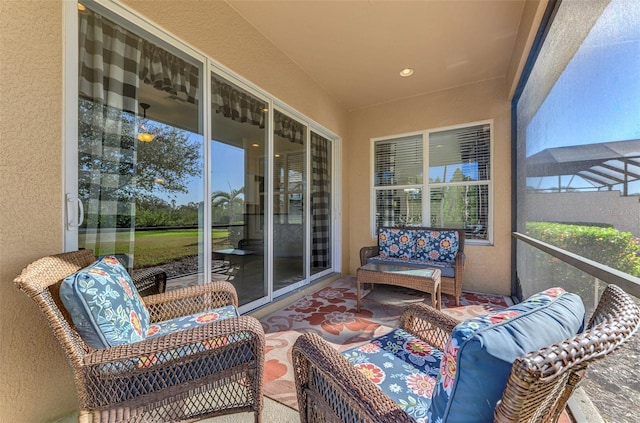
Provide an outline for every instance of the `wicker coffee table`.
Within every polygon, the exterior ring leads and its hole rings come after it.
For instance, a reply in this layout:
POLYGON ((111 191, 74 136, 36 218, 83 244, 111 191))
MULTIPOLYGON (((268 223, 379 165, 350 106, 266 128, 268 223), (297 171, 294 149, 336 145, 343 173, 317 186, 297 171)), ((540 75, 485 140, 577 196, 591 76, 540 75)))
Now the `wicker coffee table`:
POLYGON ((373 263, 369 263, 357 269, 357 311, 360 312, 361 298, 361 284, 365 283, 378 284, 383 284, 406 287, 431 294, 432 306, 437 309, 441 309, 442 304, 441 297, 441 273, 439 269, 435 268, 421 268, 398 265, 373 263))

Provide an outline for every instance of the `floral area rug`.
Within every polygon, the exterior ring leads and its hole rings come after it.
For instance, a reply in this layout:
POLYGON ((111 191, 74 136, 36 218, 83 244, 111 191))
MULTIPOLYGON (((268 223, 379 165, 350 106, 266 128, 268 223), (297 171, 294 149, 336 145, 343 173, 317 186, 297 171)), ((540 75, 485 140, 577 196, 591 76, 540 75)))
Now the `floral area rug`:
MULTIPOLYGON (((266 317, 261 320, 266 336, 265 379, 264 392, 268 397, 297 410, 297 402, 291 356, 292 347, 297 337, 306 332, 317 333, 330 343, 340 352, 389 332, 396 327, 403 308, 414 302, 424 302, 431 305, 431 295, 408 289, 377 284, 372 291, 365 290, 360 313, 356 312, 356 284, 354 276, 348 276, 337 280, 319 291, 302 298, 288 307, 266 317)), ((485 314, 505 308, 512 304, 509 298, 501 296, 467 293, 463 293, 460 306, 456 307, 452 297, 443 295, 444 312, 461 321, 474 316, 485 314)))

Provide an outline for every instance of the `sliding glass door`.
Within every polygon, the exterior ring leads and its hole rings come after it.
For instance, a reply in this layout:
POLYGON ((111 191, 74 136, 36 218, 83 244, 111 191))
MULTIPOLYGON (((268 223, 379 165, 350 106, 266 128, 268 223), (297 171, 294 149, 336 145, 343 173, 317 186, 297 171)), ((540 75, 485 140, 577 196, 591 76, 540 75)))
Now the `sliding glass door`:
POLYGON ((116 255, 131 272, 159 265, 168 275, 168 290, 200 284, 213 280, 225 280, 235 285, 242 311, 250 310, 334 271, 333 140, 321 130, 312 130, 312 123, 283 104, 275 108, 273 98, 214 64, 198 52, 169 40, 136 21, 134 16, 125 17, 98 3, 78 12, 78 118, 69 119, 77 129, 77 143, 69 143, 69 150, 77 153, 67 179, 67 249, 91 248, 97 256, 116 255))
POLYGON ((268 285, 265 270, 266 247, 265 242, 265 163, 268 141, 267 122, 268 110, 267 103, 220 76, 211 74, 211 88, 212 116, 210 158, 211 180, 212 279, 228 279, 236 288, 241 306, 259 300, 268 295, 268 285))
MULTIPOLYGON (((190 275, 185 284, 202 283, 203 250, 202 203, 204 198, 203 183, 203 139, 198 100, 201 96, 202 63, 150 40, 143 34, 127 29, 100 13, 87 9, 79 12, 78 183, 77 200, 83 212, 78 220, 78 248, 92 249, 97 256, 116 254, 130 271, 162 264, 169 277, 190 275)), ((73 194, 68 194, 69 202, 75 201, 73 194)))
POLYGON ((274 113, 274 127, 273 134, 274 146, 273 169, 273 269, 273 289, 276 296, 286 292, 297 286, 306 279, 306 217, 307 203, 305 189, 307 185, 306 157, 307 141, 307 126, 297 120, 277 110, 274 113))

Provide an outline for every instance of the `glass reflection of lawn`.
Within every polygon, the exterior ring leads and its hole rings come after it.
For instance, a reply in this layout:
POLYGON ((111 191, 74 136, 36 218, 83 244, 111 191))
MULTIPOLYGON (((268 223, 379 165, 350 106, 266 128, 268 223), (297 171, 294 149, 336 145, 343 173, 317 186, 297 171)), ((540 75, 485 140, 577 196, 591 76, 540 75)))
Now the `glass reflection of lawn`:
MULTIPOLYGON (((137 269, 150 267, 183 259, 192 256, 197 256, 199 252, 198 241, 199 233, 198 229, 168 229, 166 230, 154 230, 136 231, 134 240, 135 250, 134 268, 137 269)), ((118 232, 116 236, 116 251, 102 251, 98 247, 94 255, 121 254, 129 251, 129 232, 118 232)), ((216 248, 229 248, 228 241, 229 229, 214 230, 212 232, 212 241, 216 248)), ((83 240, 80 240, 80 245, 83 245, 83 240)), ((80 237, 85 236, 80 233, 80 237)))

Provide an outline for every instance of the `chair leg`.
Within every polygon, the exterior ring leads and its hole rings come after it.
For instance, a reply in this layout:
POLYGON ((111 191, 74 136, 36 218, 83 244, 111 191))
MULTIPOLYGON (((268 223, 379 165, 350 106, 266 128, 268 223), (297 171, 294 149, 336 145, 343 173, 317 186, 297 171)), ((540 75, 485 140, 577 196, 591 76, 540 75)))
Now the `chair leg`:
POLYGON ((262 423, 261 412, 254 412, 254 422, 257 423, 262 423))

